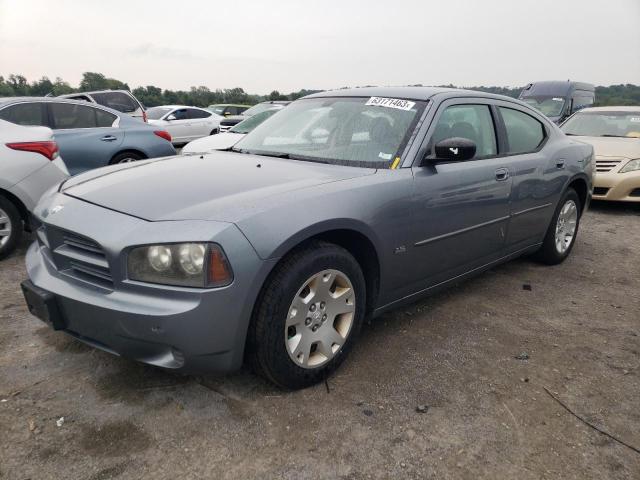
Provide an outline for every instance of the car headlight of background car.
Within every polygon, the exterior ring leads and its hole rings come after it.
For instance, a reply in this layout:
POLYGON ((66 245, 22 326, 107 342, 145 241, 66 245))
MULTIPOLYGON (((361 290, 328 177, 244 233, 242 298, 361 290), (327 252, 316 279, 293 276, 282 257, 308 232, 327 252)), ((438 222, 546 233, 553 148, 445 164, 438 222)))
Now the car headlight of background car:
POLYGON ((640 159, 635 159, 630 161, 618 172, 622 173, 626 173, 628 172, 640 170, 640 159))
POLYGON ((129 279, 142 282, 178 286, 205 288, 222 287, 230 284, 233 279, 233 274, 225 253, 219 245, 212 243, 183 243, 179 244, 160 244, 133 248, 129 253, 127 262, 129 279))

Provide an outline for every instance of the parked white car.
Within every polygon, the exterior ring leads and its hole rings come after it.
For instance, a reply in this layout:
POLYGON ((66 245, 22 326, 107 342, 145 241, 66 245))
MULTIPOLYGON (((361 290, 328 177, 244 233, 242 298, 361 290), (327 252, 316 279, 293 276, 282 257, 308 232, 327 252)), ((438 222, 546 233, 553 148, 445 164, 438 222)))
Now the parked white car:
POLYGON ((223 117, 208 110, 196 107, 177 105, 172 105, 168 106, 163 106, 153 107, 147 110, 148 124, 157 125, 171 134, 173 144, 178 145, 187 143, 195 139, 219 133, 219 125, 223 117))
POLYGON ((24 229, 30 229, 31 212, 44 192, 68 177, 68 171, 62 159, 58 154, 58 147, 53 138, 53 131, 46 127, 26 127, 0 120, 0 260, 12 252, 19 242, 24 229))
POLYGON ((183 147, 182 153, 203 153, 218 150, 225 150, 230 148, 238 142, 245 135, 250 132, 281 109, 282 108, 274 108, 249 117, 232 127, 228 131, 223 132, 218 135, 201 138, 193 141, 183 147))

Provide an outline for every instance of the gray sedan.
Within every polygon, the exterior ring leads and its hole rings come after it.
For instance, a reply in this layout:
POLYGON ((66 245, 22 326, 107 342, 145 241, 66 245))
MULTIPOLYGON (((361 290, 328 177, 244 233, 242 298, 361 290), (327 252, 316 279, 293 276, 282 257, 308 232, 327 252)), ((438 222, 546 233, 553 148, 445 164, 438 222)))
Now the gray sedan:
POLYGON ((0 98, 0 119, 20 125, 31 126, 37 125, 51 128, 54 132, 54 136, 69 172, 73 175, 95 168, 113 164, 129 162, 142 159, 175 155, 175 150, 171 143, 171 136, 161 128, 151 126, 126 114, 95 104, 85 102, 46 97, 15 97, 13 98, 0 98))
POLYGON ((44 196, 35 212, 42 225, 26 257, 29 279, 22 284, 29 310, 53 327, 101 349, 153 365, 185 371, 238 369, 245 358, 269 380, 287 389, 313 385, 337 367, 354 345, 365 316, 375 316, 520 255, 533 254, 545 264, 559 264, 569 255, 575 242, 581 216, 590 202, 594 161, 592 147, 573 141, 542 115, 524 103, 509 98, 461 90, 407 87, 343 90, 313 95, 295 102, 247 135, 229 151, 109 167, 72 178, 44 196))

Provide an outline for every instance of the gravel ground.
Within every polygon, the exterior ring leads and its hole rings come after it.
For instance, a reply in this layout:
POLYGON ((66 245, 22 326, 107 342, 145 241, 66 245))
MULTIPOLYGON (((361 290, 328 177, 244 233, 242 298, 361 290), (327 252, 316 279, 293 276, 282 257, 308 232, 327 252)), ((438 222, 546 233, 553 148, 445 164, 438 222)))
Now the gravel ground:
POLYGON ((640 454, 595 430, 573 416, 545 391, 545 387, 580 417, 636 448, 640 446, 640 206, 596 205, 584 216, 581 232, 571 257, 561 266, 545 267, 524 259, 501 266, 459 286, 383 316, 364 329, 360 342, 342 368, 324 385, 293 393, 281 392, 245 371, 225 377, 179 376, 96 351, 60 333, 55 333, 27 313, 18 285, 25 276, 23 257, 27 242, 18 253, 0 265, 0 479, 232 479, 402 478, 473 479, 623 479, 640 478, 640 454), (524 352, 529 359, 516 359, 524 352))

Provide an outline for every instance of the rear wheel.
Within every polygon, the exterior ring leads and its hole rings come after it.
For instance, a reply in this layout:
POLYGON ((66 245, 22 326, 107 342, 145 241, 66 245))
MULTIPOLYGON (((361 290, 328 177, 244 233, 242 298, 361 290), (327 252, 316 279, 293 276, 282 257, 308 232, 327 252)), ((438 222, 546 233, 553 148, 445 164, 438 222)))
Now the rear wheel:
POLYGON ((554 265, 563 262, 569 255, 575 243, 579 226, 581 211, 581 205, 580 200, 574 189, 570 188, 563 195, 557 207, 541 247, 539 251, 535 253, 535 258, 545 264, 554 265))
POLYGON ((4 197, 0 196, 0 259, 7 257, 17 246, 22 236, 23 228, 23 223, 19 211, 13 203, 4 197))
POLYGON ((366 294, 364 277, 358 263, 349 252, 339 246, 323 242, 313 242, 287 256, 276 269, 268 281, 260 297, 249 332, 249 354, 256 371, 280 387, 294 389, 307 387, 322 380, 340 365, 352 347, 360 329, 364 315, 366 294))
POLYGON ((140 160, 146 158, 138 153, 132 152, 123 152, 118 154, 111 159, 111 164, 115 164, 128 163, 140 160))

